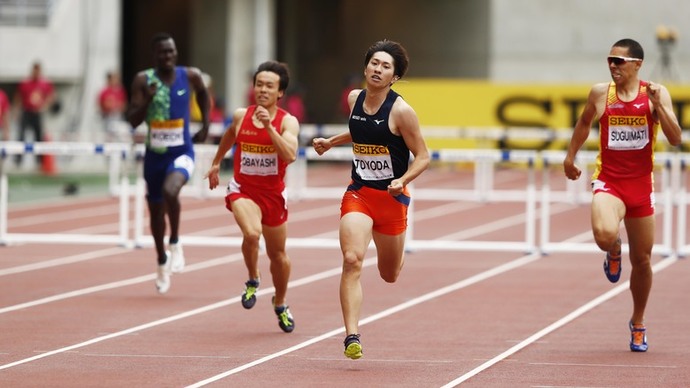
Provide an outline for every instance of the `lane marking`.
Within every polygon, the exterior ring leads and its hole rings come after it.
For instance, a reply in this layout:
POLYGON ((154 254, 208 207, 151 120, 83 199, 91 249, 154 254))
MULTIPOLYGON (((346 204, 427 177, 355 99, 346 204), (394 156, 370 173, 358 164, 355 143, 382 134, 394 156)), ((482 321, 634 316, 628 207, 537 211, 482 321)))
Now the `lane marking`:
POLYGON ((534 365, 557 366, 575 366, 596 367, 600 367, 609 368, 613 367, 618 368, 649 368, 653 369, 657 368, 664 369, 675 369, 679 367, 675 365, 633 365, 611 364, 596 364, 574 363, 528 363, 528 365, 534 365))
MULTIPOLYGON (((527 338, 521 342, 475 368, 469 372, 442 386, 442 388, 447 388, 454 387, 464 382, 519 351, 545 336, 560 328, 589 311, 621 293, 629 289, 629 280, 628 280, 586 303, 565 316, 527 338)), ((654 273, 662 271, 678 261, 678 258, 674 255, 663 259, 651 267, 654 273)))
POLYGON ((114 248, 109 248, 86 252, 79 254, 39 262, 35 263, 22 265, 4 269, 0 269, 0 276, 4 276, 14 274, 26 272, 69 264, 100 258, 123 253, 131 250, 123 247, 112 247, 114 248))
MULTIPOLYGON (((238 296, 194 309, 165 318, 146 323, 113 333, 97 337, 83 342, 46 352, 0 366, 0 371, 58 354, 71 351, 111 339, 141 331, 204 313, 240 302, 241 296, 238 296)), ((360 326, 373 322, 431 299, 460 289, 535 261, 542 257, 537 254, 531 254, 490 269, 451 285, 436 290, 363 319, 360 322, 360 326)), ((344 327, 340 327, 289 348, 238 367, 200 382, 192 386, 201 386, 260 364, 319 342, 338 334, 344 333, 344 327)), ((329 270, 305 277, 289 283, 291 289, 341 274, 341 266, 329 270)), ((377 263, 376 256, 364 260, 363 267, 368 267, 377 263)), ((275 288, 271 287, 258 291, 257 296, 273 293, 275 288)), ((148 275, 146 279, 153 279, 153 275, 148 275)), ((237 256, 242 256, 238 252, 237 256)))
MULTIPOLYGON (((540 259, 541 255, 535 254, 531 254, 498 266, 455 283, 420 296, 360 320, 359 326, 362 326, 389 316, 396 313, 438 297, 458 290, 533 262, 540 259)), ((187 386, 189 388, 201 387, 232 375, 282 356, 304 348, 339 334, 343 334, 346 330, 342 327, 325 333, 303 342, 269 355, 198 382, 187 386)), ((375 263, 375 258, 367 260, 373 260, 370 264, 375 263)))
MULTIPOLYGON (((241 296, 237 296, 229 299, 224 300, 164 318, 153 321, 109 334, 93 338, 83 342, 46 352, 27 358, 6 364, 0 366, 0 370, 6 369, 58 354, 67 352, 111 339, 141 331, 204 313, 236 303, 240 302, 241 296)), ((288 284, 292 288, 318 281, 339 274, 341 269, 339 268, 329 270, 316 274, 302 278, 294 282, 288 284)), ((149 275, 131 279, 121 282, 114 282, 106 285, 85 289, 95 293, 94 289, 101 288, 107 286, 111 288, 118 287, 123 283, 128 282, 138 283, 144 280, 149 280, 153 279, 155 275, 149 275)), ((263 295, 275 292, 274 286, 259 291, 256 295, 263 295)), ((375 258, 365 260, 365 265, 370 266, 376 262, 375 258)), ((239 260, 241 259, 241 253, 233 255, 239 260)), ((212 260, 202 263, 208 266, 212 260)), ((221 261, 225 258, 220 258, 215 261, 221 261)), ((66 293, 65 295, 73 293, 66 293)))
MULTIPOLYGON (((98 292, 137 284, 154 280, 157 274, 148 274, 132 278, 99 285, 58 294, 43 298, 2 308, 0 308, 0 314, 41 305, 66 299, 85 295, 98 292)), ((187 265, 184 272, 191 272, 233 262, 239 261, 243 259, 241 253, 237 253, 231 255, 223 256, 198 263, 187 265)))

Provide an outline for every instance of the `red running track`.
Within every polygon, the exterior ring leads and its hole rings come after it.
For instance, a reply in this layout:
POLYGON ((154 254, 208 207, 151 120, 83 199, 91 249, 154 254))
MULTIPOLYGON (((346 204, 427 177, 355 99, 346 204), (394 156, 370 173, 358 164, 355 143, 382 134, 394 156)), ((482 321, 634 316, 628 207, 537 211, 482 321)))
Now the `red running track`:
MULTIPOLYGON (((629 352, 627 323, 631 309, 626 261, 620 284, 608 284, 601 269, 602 254, 561 253, 542 256, 516 252, 459 251, 418 250, 408 253, 400 281, 390 285, 378 278, 372 249, 362 276, 364 295, 361 331, 365 357, 353 362, 342 355, 343 328, 338 297, 340 253, 337 248, 289 248, 294 270, 287 297, 296 320, 296 331, 287 335, 280 330, 270 304, 272 292, 267 257, 260 257, 263 280, 256 307, 245 311, 238 302, 247 275, 238 247, 185 246, 187 271, 173 276, 171 291, 158 296, 154 284, 155 259, 151 248, 133 249, 104 245, 33 244, 0 246, 0 385, 11 387, 151 387, 218 386, 350 387, 355 386, 396 387, 682 387, 690 382, 690 337, 686 334, 690 269, 687 260, 654 256, 655 280, 647 315, 650 350, 643 354, 629 352)), ((523 215, 524 204, 415 201, 415 239, 520 240, 524 235, 524 222, 502 222, 523 215)), ((70 232, 117 233, 117 199, 84 198, 10 207, 9 232, 70 232)), ((238 236, 237 226, 219 198, 203 199, 183 198, 182 243, 185 236, 238 236)), ((339 200, 327 199, 291 202, 290 237, 337 238, 339 200)), ((552 219, 552 240, 591 241, 587 205, 571 205, 552 219)), ((436 167, 419 177, 416 187, 472 186, 472 174, 449 167, 436 167)), ((320 185, 344 187, 349 173, 339 166, 310 166, 310 173, 320 185)), ((507 187, 524 185, 524 173, 515 169, 498 170, 495 185, 507 187)))

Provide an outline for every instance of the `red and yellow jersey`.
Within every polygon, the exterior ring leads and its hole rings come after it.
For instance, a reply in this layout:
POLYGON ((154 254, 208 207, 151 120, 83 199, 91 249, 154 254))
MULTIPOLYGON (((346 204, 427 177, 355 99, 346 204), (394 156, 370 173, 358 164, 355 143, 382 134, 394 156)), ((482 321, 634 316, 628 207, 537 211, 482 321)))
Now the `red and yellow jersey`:
MULTIPOLYGON (((284 179, 287 163, 279 158, 277 151, 266 129, 255 126, 252 119, 257 105, 252 105, 247 108, 245 116, 239 128, 235 143, 235 150, 233 158, 234 168, 234 179, 239 185, 270 190, 282 191, 285 187, 284 179)), ((279 107, 272 124, 278 133, 282 133, 282 121, 287 112, 279 107)))
POLYGON ((654 149, 659 123, 655 121, 650 108, 647 92, 647 82, 640 81, 637 97, 629 102, 621 101, 618 97, 615 83, 610 83, 604 112, 599 120, 600 135, 599 154, 597 158, 593 179, 597 179, 600 174, 615 178, 630 178, 639 177, 653 172, 654 162, 654 149))

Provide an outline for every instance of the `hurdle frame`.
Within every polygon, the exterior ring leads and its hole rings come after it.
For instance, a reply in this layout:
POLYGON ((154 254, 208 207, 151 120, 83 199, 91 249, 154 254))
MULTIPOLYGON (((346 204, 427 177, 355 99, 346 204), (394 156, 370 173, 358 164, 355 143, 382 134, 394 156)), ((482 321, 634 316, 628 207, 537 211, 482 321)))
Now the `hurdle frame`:
MULTIPOLYGON (((550 203, 558 201, 565 201, 576 204, 591 203, 591 191, 586 192, 579 190, 553 200, 549 179, 549 166, 555 162, 562 164, 567 152, 553 150, 541 152, 544 176, 542 180, 540 216, 540 248, 543 254, 548 254, 556 252, 601 252, 600 248, 594 243, 550 242, 550 203)), ((678 162, 677 154, 665 152, 656 152, 655 157, 655 166, 661 167, 661 194, 659 202, 663 205, 662 220, 662 242, 654 244, 653 251, 664 256, 669 256, 675 253, 673 245, 673 215, 674 199, 672 185, 673 165, 678 162)), ((598 151, 582 151, 578 153, 576 160, 583 171, 579 180, 589 184, 589 175, 587 166, 596 160, 598 151)), ((623 244, 622 250, 627 253, 629 250, 627 244, 623 244)))
MULTIPOLYGON (((99 144, 76 142, 45 142, 27 143, 11 141, 9 142, 0 142, 0 245, 9 245, 19 243, 51 243, 86 244, 114 244, 126 247, 131 247, 131 240, 129 236, 129 180, 127 176, 122 170, 123 163, 118 163, 119 169, 119 187, 117 191, 119 198, 119 223, 118 234, 104 234, 94 235, 70 233, 9 233, 8 228, 9 187, 6 166, 7 157, 20 154, 31 155, 69 155, 73 156, 86 155, 103 155, 111 163, 126 159, 130 153, 130 145, 118 143, 99 144)), ((109 167, 109 174, 113 174, 113 169, 109 167)), ((113 185, 109 183, 109 189, 113 190, 113 185)))

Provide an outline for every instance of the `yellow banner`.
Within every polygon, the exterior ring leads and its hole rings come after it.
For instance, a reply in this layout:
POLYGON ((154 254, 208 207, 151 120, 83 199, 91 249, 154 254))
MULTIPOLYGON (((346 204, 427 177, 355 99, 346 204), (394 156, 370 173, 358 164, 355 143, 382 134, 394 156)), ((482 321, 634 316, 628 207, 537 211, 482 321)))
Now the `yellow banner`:
MULTIPOLYGON (((469 80, 412 78, 397 82, 394 87, 416 111, 422 126, 479 127, 536 127, 557 129, 572 128, 583 108, 592 85, 515 83, 511 84, 469 80)), ((674 108, 682 128, 690 128, 690 85, 666 85, 670 92, 674 103, 674 108)))

